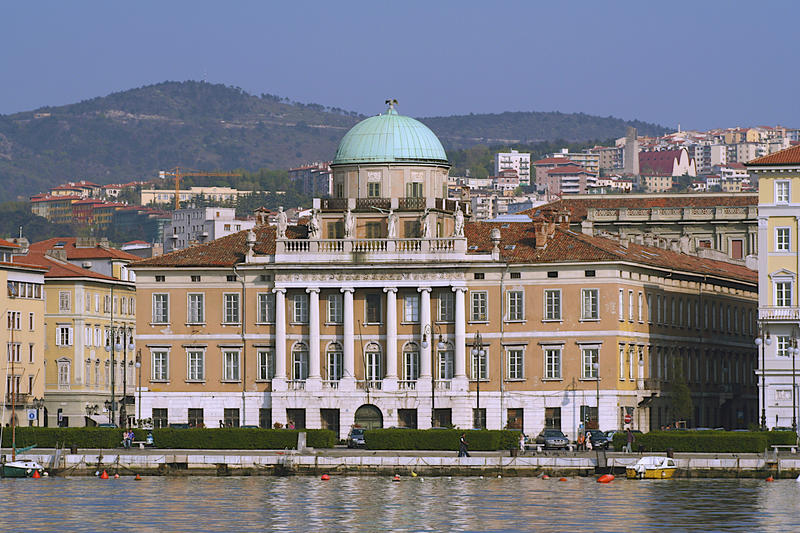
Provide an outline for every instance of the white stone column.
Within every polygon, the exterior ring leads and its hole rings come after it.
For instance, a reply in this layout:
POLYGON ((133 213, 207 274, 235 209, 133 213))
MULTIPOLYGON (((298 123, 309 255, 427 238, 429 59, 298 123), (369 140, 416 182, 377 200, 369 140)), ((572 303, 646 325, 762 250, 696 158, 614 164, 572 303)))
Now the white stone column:
POLYGON ((420 376, 417 384, 417 388, 425 388, 429 388, 432 374, 432 360, 431 362, 432 347, 436 342, 435 336, 431 324, 431 310, 430 301, 431 287, 421 287, 417 289, 421 293, 420 310, 420 333, 427 341, 427 346, 420 341, 420 376))
POLYGON ((275 375, 272 381, 272 390, 286 390, 286 306, 285 297, 286 289, 282 288, 277 288, 272 291, 275 293, 275 308, 276 312, 275 321, 275 375))
POLYGON ((451 387, 457 390, 467 390, 468 382, 466 371, 467 354, 466 347, 466 287, 452 287, 455 294, 455 325, 454 366, 454 378, 451 387))
POLYGON ((343 376, 340 385, 340 389, 355 390, 355 365, 354 342, 354 308, 353 301, 354 287, 341 288, 344 295, 343 328, 343 351, 344 363, 343 376))
POLYGON ((309 373, 306 385, 306 390, 321 390, 320 355, 320 317, 319 288, 309 288, 305 290, 309 295, 309 373))
POLYGON ((397 389, 398 372, 397 349, 397 288, 393 287, 388 287, 383 289, 387 293, 386 314, 386 373, 383 384, 383 390, 392 391, 397 389))

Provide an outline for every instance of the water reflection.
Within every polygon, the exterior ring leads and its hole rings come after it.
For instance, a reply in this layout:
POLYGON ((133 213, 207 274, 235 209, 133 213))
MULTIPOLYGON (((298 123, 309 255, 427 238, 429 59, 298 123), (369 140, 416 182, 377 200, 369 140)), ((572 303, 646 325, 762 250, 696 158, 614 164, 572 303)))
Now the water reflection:
POLYGON ((608 485, 599 485, 592 479, 571 478, 566 482, 528 478, 406 478, 395 484, 385 477, 334 477, 327 483, 311 477, 279 478, 220 478, 212 477, 99 480, 95 478, 61 478, 0 481, 0 508, 5 529, 33 531, 253 531, 257 530, 290 531, 564 531, 800 531, 800 484, 793 481, 727 480, 618 481, 608 485))

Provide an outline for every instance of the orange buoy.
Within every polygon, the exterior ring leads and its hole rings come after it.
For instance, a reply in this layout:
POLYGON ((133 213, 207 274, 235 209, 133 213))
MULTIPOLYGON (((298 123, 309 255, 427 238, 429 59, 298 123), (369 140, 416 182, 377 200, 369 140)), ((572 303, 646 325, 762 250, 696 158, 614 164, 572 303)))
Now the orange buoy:
POLYGON ((773 476, 768 476, 770 477, 767 477, 765 481, 768 482, 774 482, 774 480, 773 476))
POLYGON ((563 477, 559 478, 559 481, 562 482, 566 482, 567 480, 567 478, 563 477))
POLYGON ((100 478, 101 479, 108 479, 109 477, 109 476, 106 470, 105 470, 101 473, 100 478))
POLYGON ((329 474, 326 473, 321 476, 321 480, 326 480, 326 481, 330 479, 330 478, 329 474))
POLYGON ((119 477, 120 477, 118 473, 117 472, 114 476, 114 479, 119 479, 119 477))
POLYGON ((607 474, 600 476, 597 480, 598 483, 609 483, 615 479, 616 478, 612 475, 611 474, 607 474))
POLYGON ((400 476, 396 474, 392 479, 393 482, 399 482, 400 480, 400 476))
POLYGON ((542 479, 550 479, 550 476, 546 474, 545 473, 542 477, 542 479))
POLYGON ((142 479, 140 475, 137 473, 134 479, 136 480, 140 480, 142 479))
POLYGON ((34 470, 33 475, 32 473, 32 478, 37 479, 39 479, 41 476, 38 470, 34 470))

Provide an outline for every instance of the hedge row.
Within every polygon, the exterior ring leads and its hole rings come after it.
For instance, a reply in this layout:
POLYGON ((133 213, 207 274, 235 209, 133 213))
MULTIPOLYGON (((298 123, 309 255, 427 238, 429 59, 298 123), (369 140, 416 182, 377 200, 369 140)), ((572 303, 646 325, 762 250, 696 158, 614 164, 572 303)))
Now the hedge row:
MULTIPOLYGON (((641 448, 645 451, 665 451, 670 448, 678 452, 758 453, 763 451, 772 445, 781 444, 794 444, 798 441, 796 435, 789 431, 769 431, 739 432, 717 431, 654 431, 646 434, 635 434, 634 450, 641 448)), ((613 439, 613 445, 616 450, 622 450, 626 443, 626 432, 616 432, 613 439)))
POLYGON ((421 430, 409 429, 377 429, 365 431, 365 438, 366 448, 376 450, 459 450, 459 436, 465 432, 469 450, 475 451, 508 450, 519 446, 519 432, 506 430, 478 430, 438 429, 421 430))
MULTIPOLYGON (((283 430, 248 428, 207 428, 183 429, 166 428, 152 430, 156 448, 193 449, 273 449, 296 448, 297 434, 302 430, 283 430)), ((18 448, 34 444, 40 447, 51 448, 61 444, 67 447, 74 445, 80 448, 118 448, 121 444, 123 430, 111 428, 49 428, 19 427, 16 432, 16 443, 18 448)), ((331 430, 311 429, 306 431, 307 445, 316 448, 331 448, 337 441, 337 435, 331 430)), ((3 435, 3 447, 11 447, 11 433, 8 429, 3 435)), ((136 440, 145 441, 148 430, 135 429, 136 440)))

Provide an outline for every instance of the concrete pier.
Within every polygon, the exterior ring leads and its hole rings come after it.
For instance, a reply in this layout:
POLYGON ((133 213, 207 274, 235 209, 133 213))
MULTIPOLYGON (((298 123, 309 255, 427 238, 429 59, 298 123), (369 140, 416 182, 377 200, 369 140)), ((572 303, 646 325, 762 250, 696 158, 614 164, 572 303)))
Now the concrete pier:
MULTIPOLYGON (((420 475, 437 476, 501 475, 514 476, 536 476, 545 474, 559 476, 578 476, 593 475, 600 470, 622 474, 626 466, 636 463, 641 456, 637 454, 608 453, 606 466, 598 469, 596 455, 590 452, 566 452, 528 453, 512 457, 506 452, 474 452, 471 457, 458 458, 454 452, 340 450, 307 450, 301 453, 293 450, 148 450, 86 450, 76 454, 59 455, 54 465, 54 452, 45 450, 19 455, 37 461, 55 475, 92 475, 103 469, 123 475, 315 475, 323 473, 357 475, 409 475, 413 472, 420 475)), ((800 456, 793 454, 699 454, 674 454, 678 469, 675 477, 796 477, 800 472, 800 456)))

